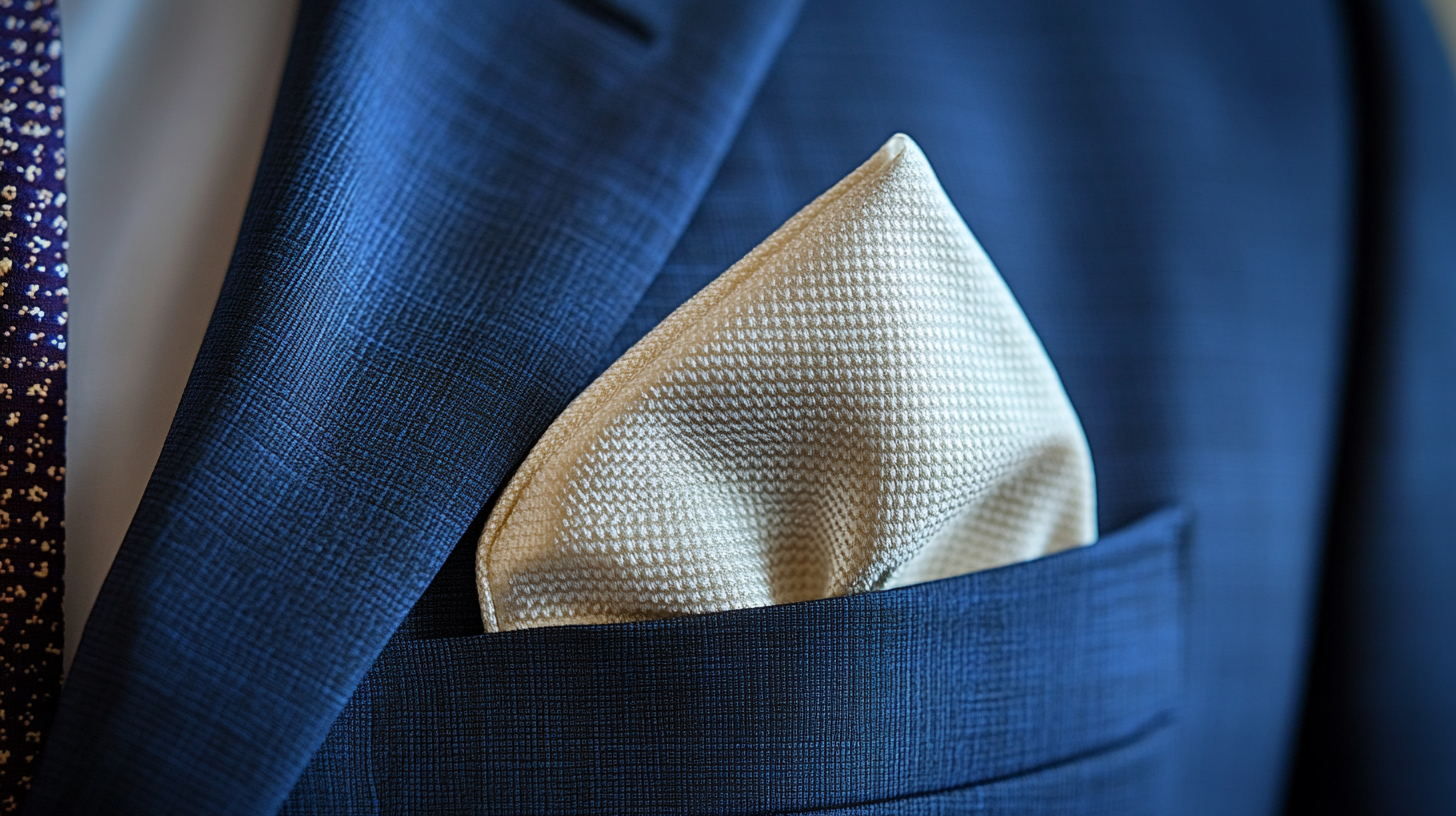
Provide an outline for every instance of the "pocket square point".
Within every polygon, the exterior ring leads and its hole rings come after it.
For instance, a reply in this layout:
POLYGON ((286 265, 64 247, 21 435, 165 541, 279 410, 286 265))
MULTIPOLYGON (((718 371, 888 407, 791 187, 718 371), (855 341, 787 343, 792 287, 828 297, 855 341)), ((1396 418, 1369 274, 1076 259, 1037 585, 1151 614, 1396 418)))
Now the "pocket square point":
POLYGON ((1009 290, 941 188, 925 156, 908 136, 896 134, 859 168, 809 205, 625 353, 552 424, 507 487, 487 522, 477 553, 477 580, 486 630, 639 620, 800 601, 892 587, 1012 563, 1096 539, 1091 461, 1079 422, 1044 351, 1009 290))

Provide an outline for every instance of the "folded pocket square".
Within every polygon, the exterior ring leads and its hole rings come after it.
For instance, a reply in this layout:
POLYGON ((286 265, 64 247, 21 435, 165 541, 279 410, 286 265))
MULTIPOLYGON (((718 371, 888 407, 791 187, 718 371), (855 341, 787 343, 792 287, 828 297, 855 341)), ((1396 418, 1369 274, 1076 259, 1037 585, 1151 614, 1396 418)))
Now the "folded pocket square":
POLYGON ((1093 467, 1082 430, 1051 363, 1006 285, 941 188, 923 153, 906 135, 895 135, 869 160, 795 216, 629 350, 567 408, 542 437, 506 488, 487 522, 477 552, 477 583, 486 630, 631 621, 801 601, 900 586, 1026 560, 1095 540, 1093 467))

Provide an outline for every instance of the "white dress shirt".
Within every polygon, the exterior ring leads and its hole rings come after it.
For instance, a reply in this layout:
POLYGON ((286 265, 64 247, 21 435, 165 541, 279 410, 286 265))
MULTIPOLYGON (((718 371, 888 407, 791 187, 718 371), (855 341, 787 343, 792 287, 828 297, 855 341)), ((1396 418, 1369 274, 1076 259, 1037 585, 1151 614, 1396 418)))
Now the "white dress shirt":
POLYGON ((68 668, 86 619, 137 506, 156 461, 213 308, 234 244, 269 122, 295 16, 295 0, 61 0, 65 59, 71 281, 66 539, 65 663, 68 668))

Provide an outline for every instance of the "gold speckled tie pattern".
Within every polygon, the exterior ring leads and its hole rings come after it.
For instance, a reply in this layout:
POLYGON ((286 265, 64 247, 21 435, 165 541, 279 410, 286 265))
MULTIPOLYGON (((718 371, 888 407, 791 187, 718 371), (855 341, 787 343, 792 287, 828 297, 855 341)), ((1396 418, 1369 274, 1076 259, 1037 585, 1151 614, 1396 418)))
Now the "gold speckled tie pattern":
POLYGON ((44 738, 55 712, 62 679, 63 522, 67 291, 63 98, 60 33, 56 0, 0 0, 0 203, 0 405, 0 615, 0 813, 17 810, 34 777, 44 738))

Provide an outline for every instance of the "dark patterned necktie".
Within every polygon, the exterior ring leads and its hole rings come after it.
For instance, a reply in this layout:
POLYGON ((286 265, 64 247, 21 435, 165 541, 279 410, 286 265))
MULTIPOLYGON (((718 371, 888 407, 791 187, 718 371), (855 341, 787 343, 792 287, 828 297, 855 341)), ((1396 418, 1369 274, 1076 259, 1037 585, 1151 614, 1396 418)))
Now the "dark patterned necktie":
POLYGON ((0 0, 0 203, 0 409, 0 618, 0 813, 17 810, 34 777, 42 744, 54 714, 62 680, 63 525, 67 291, 63 97, 58 16, 55 0, 0 0))

